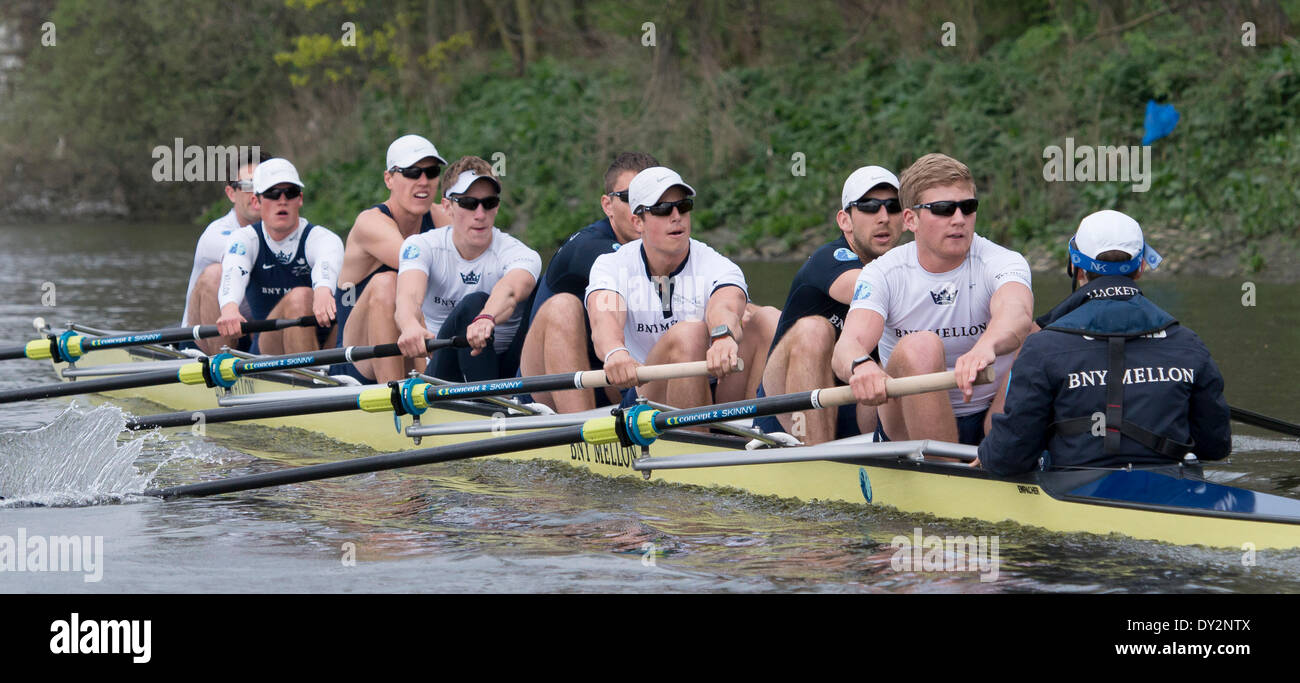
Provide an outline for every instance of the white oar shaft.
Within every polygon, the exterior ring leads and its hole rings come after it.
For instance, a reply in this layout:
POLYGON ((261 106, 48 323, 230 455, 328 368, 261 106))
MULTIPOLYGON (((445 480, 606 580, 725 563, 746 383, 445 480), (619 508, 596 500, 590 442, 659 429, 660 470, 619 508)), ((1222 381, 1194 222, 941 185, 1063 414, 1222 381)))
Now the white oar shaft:
MULTIPOLYGON (((709 374, 706 361, 696 361, 679 363, 641 366, 637 368, 637 376, 639 383, 706 376, 709 374)), ((579 377, 576 383, 579 388, 595 388, 611 386, 603 370, 593 370, 578 373, 579 377)), ((738 359, 733 371, 741 371, 745 368, 742 360, 738 359)))

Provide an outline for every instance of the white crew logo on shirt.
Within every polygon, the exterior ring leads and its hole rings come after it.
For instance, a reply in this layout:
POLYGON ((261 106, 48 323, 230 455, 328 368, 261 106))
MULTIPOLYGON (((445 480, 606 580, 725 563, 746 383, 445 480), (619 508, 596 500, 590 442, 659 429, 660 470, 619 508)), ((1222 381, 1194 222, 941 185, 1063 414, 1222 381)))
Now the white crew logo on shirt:
POLYGON ((833 256, 836 260, 846 262, 852 261, 858 259, 858 256, 850 250, 846 248, 839 248, 834 251, 833 256))
POLYGON ((477 273, 472 271, 468 273, 459 273, 462 282, 466 285, 477 285, 480 280, 480 275, 477 273))
POLYGON ((952 282, 947 282, 935 289, 930 290, 930 294, 934 303, 941 306, 954 304, 958 293, 958 288, 952 282))
POLYGON ((854 302, 868 299, 873 291, 870 283, 862 281, 857 281, 852 299, 854 302))
POLYGON ((236 241, 232 243, 229 249, 229 254, 241 255, 246 255, 246 250, 244 246, 241 242, 236 241))
POLYGON ((413 244, 408 244, 402 252, 401 258, 406 260, 415 259, 420 256, 420 251, 418 247, 413 244))

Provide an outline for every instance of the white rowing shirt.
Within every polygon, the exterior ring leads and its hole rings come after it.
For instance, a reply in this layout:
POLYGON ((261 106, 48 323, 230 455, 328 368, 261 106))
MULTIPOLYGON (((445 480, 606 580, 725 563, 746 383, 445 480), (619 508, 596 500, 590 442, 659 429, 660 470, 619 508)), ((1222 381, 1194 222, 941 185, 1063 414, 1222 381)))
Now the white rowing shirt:
MULTIPOLYGON (((1020 254, 974 234, 969 255, 957 269, 943 273, 930 273, 919 264, 916 241, 894 248, 865 266, 857 279, 850 309, 867 309, 878 313, 886 320, 878 351, 882 362, 886 365, 893 349, 902 335, 917 331, 931 331, 939 336, 944 346, 946 367, 952 371, 957 358, 971 350, 991 320, 991 299, 996 289, 1014 281, 1031 288, 1031 275, 1027 260, 1020 254)), ((974 386, 971 403, 965 403, 961 392, 955 389, 948 392, 955 416, 971 415, 985 410, 991 403, 997 387, 995 383, 974 386)), ((994 366, 999 381, 1004 381, 1014 359, 1014 353, 997 356, 994 366)))
MULTIPOLYGON (((474 260, 465 260, 452 241, 453 227, 446 226, 408 237, 403 241, 398 275, 414 269, 423 272, 429 279, 422 308, 427 329, 436 334, 459 302, 466 296, 478 292, 489 293, 508 271, 518 269, 528 272, 536 282, 541 270, 541 256, 521 241, 493 226, 491 243, 487 249, 474 260)), ((509 320, 497 323, 494 328, 494 350, 503 353, 513 340, 527 308, 524 302, 518 302, 509 320)))
POLYGON ((185 296, 185 306, 180 326, 195 324, 189 322, 190 310, 190 299, 199 276, 207 266, 221 263, 230 235, 241 227, 233 207, 228 213, 210 223, 200 236, 196 247, 192 269, 185 296))
POLYGON ((616 251, 599 256, 592 265, 584 300, 590 308, 592 293, 598 290, 609 290, 620 294, 627 313, 624 331, 624 344, 636 361, 644 363, 652 348, 668 329, 680 321, 703 321, 709 297, 719 288, 731 285, 737 286, 748 295, 744 275, 738 266, 704 243, 691 239, 687 258, 667 280, 667 290, 663 291, 650 277, 642 242, 639 238, 622 246, 616 251))
MULTIPOLYGON (((233 232, 226 246, 222 261, 223 269, 218 301, 222 307, 227 303, 242 303, 249 283, 251 270, 257 262, 260 249, 259 237, 251 225, 240 228, 233 232)), ((339 236, 323 226, 316 225, 308 235, 304 248, 304 256, 311 269, 311 286, 313 290, 319 287, 327 287, 332 294, 335 290, 344 254, 344 244, 339 236)), ((267 245, 275 252, 277 262, 288 263, 298 252, 299 241, 308 221, 300 216, 298 227, 282 241, 273 239, 269 230, 262 226, 267 245)))

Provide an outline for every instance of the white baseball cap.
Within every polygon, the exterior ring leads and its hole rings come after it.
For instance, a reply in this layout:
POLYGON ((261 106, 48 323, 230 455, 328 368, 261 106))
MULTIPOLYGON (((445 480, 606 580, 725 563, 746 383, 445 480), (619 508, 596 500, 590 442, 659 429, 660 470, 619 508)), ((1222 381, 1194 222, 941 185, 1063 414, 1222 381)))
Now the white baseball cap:
POLYGON ((295 167, 288 160, 281 158, 273 158, 259 164, 253 172, 253 186, 255 194, 260 194, 270 188, 282 183, 290 183, 305 189, 305 185, 301 181, 295 167))
POLYGON ((407 168, 414 165, 422 159, 432 157, 441 165, 446 166, 448 162, 440 156, 435 146, 428 140, 420 135, 409 134, 401 137, 392 142, 388 148, 386 158, 386 170, 391 170, 395 168, 407 168))
POLYGON ((484 180, 488 181, 495 187, 497 192, 501 192, 501 185, 497 179, 489 175, 479 175, 473 170, 465 170, 457 176, 456 180, 451 187, 447 188, 444 193, 444 197, 450 198, 452 195, 463 194, 468 191, 471 185, 478 180, 484 180))
POLYGON ((694 196, 696 192, 692 187, 685 183, 678 173, 666 167, 659 166, 648 168, 638 173, 632 180, 628 189, 628 201, 632 212, 636 212, 642 206, 651 206, 658 203, 663 194, 669 189, 675 186, 682 186, 686 191, 688 196, 694 196))
POLYGON ((1112 210, 1102 210, 1089 215, 1082 220, 1074 237, 1071 241, 1072 260, 1076 265, 1092 272, 1107 273, 1111 272, 1130 273, 1136 270, 1140 260, 1147 263, 1148 268, 1155 269, 1163 259, 1154 249, 1146 245, 1142 229, 1136 220, 1120 212, 1112 210), (1120 251, 1130 256, 1130 262, 1096 262, 1097 255, 1113 250, 1120 251), (1094 262, 1090 264, 1076 256, 1081 255, 1094 262), (1088 265, 1099 266, 1100 270, 1088 265))
POLYGON ((883 184, 889 185, 897 191, 901 187, 898 179, 891 171, 879 166, 867 166, 856 169, 846 180, 843 187, 841 201, 841 208, 846 211, 852 202, 859 200, 868 192, 877 186, 883 184))

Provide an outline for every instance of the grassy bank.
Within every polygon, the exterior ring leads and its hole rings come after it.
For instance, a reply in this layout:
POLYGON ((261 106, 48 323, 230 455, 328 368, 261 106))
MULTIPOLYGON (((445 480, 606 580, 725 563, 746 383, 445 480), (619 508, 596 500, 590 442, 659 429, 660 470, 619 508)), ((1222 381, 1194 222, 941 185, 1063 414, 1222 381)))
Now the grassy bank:
MULTIPOLYGON (((1093 2, 934 3, 764 2, 741 0, 693 3, 540 3, 531 15, 507 15, 468 3, 399 2, 394 13, 377 3, 259 0, 276 23, 257 22, 249 37, 262 54, 242 53, 221 66, 185 61, 184 39, 165 39, 171 66, 198 84, 173 80, 174 101, 223 111, 229 126, 199 125, 155 101, 149 105, 147 133, 133 132, 129 115, 97 117, 94 98, 61 90, 55 125, 69 126, 68 108, 96 119, 95 135, 115 140, 110 160, 96 158, 91 139, 66 135, 95 164, 119 163, 111 177, 134 211, 182 212, 218 194, 210 187, 162 192, 134 180, 151 166, 133 150, 178 135, 253 141, 298 163, 309 187, 307 216, 344 231, 360 209, 385 197, 380 175, 385 145, 399 133, 424 132, 448 158, 473 153, 503 165, 506 195, 499 221, 538 247, 548 247, 597 216, 600 174, 613 154, 626 148, 650 151, 700 189, 695 230, 725 247, 767 257, 806 252, 828 229, 844 176, 857 166, 873 162, 900 170, 922 153, 939 150, 968 162, 980 187, 980 232, 1009 245, 1060 258, 1060 241, 1086 213, 1106 207, 1130 212, 1180 251, 1231 250, 1241 270, 1267 269, 1273 250, 1296 244, 1300 167, 1300 47, 1289 29, 1300 16, 1300 2, 1263 2, 1236 11, 1196 4, 1093 2), (1152 145, 1149 190, 1134 193, 1132 181, 1050 182, 1044 179, 1044 150, 1050 146, 1139 146, 1147 100, 1175 105, 1183 118, 1174 133, 1152 145), (325 34, 357 12, 379 25, 350 53, 325 34), (271 86, 252 87, 228 75, 249 63, 247 71, 271 86), (645 19, 658 28, 653 45, 646 45, 645 19), (167 199, 162 207, 142 202, 140 195, 167 199)), ((37 149, 53 139, 31 121, 51 89, 36 88, 8 113, 6 145, 29 162, 26 183, 47 182, 33 170, 37 149)), ((168 21, 187 21, 205 35, 227 32, 164 4, 132 10, 160 37, 168 21)), ((32 72, 57 82, 79 63, 73 51, 36 54, 32 72)), ((114 20, 96 14, 96 4, 64 0, 57 20, 77 24, 78 13, 99 18, 83 30, 111 30, 114 20)), ((202 220, 224 210, 215 202, 202 220)))

